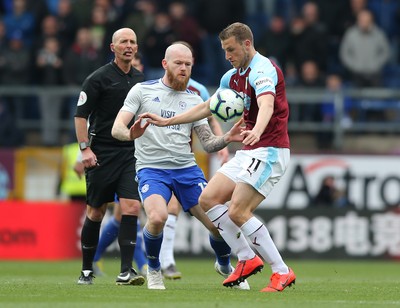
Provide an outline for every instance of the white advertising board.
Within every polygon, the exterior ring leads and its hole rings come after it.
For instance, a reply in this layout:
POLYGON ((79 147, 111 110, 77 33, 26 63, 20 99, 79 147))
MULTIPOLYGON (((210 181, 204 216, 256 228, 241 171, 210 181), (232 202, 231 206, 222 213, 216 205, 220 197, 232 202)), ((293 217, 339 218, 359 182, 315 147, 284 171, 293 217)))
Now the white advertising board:
MULTIPOLYGON (((308 207, 313 198, 317 193, 324 177, 330 175, 334 176, 337 187, 345 193, 348 198, 358 210, 382 210, 386 208, 400 205, 400 158, 396 156, 374 155, 303 155, 292 154, 289 167, 282 179, 276 186, 272 192, 262 203, 261 208, 267 208, 276 209, 281 208, 296 209, 300 209, 308 207)), ((217 158, 214 154, 211 159, 210 170, 210 174, 214 174, 218 167, 219 163, 217 158)))

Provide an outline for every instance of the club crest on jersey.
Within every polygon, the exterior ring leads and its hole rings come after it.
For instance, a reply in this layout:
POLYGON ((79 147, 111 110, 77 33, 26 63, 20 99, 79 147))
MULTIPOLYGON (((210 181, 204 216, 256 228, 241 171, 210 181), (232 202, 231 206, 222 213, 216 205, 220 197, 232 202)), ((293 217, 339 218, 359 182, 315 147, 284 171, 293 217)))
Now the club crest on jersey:
POLYGON ((80 106, 86 103, 87 99, 87 94, 83 91, 81 91, 79 95, 79 100, 78 98, 77 106, 80 106))
POLYGON ((141 191, 142 193, 146 193, 149 189, 149 184, 146 184, 142 186, 141 191))
POLYGON ((187 106, 187 103, 182 101, 180 101, 179 104, 179 108, 183 110, 185 110, 187 106))

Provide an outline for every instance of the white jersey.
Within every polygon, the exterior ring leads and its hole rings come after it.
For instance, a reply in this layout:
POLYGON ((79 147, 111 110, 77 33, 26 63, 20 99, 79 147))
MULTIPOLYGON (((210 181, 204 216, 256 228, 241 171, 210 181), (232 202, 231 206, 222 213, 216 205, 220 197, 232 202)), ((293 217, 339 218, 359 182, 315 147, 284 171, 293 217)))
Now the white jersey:
MULTIPOLYGON (((197 164, 191 149, 191 133, 193 128, 197 126, 207 124, 207 119, 203 119, 192 123, 184 124, 180 124, 164 127, 158 127, 154 125, 148 126, 144 134, 135 140, 135 156, 137 160, 136 167, 137 171, 143 168, 150 168, 167 169, 186 168, 197 164)), ((190 90, 182 91, 176 91, 164 84, 161 79, 139 83, 132 87, 125 100, 124 105, 121 110, 127 111, 137 115, 147 112, 153 113, 165 118, 169 118, 182 113, 202 102, 202 99, 196 94, 190 90)))

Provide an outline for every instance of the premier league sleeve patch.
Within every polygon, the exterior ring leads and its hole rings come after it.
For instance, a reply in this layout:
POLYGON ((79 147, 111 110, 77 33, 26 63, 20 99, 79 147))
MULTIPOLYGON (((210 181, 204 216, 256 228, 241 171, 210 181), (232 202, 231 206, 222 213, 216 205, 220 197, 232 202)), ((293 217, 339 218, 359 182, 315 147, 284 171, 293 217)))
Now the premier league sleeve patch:
POLYGON ((83 91, 81 91, 79 97, 77 104, 77 106, 81 106, 85 104, 87 100, 87 94, 83 91))

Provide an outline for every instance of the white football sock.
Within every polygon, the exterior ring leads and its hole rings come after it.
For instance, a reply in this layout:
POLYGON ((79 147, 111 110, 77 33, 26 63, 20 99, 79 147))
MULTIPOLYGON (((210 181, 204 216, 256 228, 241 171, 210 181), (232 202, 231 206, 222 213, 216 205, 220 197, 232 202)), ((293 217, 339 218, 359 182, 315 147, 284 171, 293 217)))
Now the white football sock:
POLYGON ((175 235, 177 220, 177 216, 173 215, 174 214, 169 214, 163 230, 163 241, 161 246, 160 257, 161 269, 165 269, 172 264, 175 265, 174 253, 173 248, 174 250, 174 243, 175 235))
POLYGON ((252 217, 245 223, 240 228, 245 236, 249 238, 253 244, 255 248, 265 261, 270 264, 273 273, 277 272, 280 274, 288 274, 288 267, 284 262, 278 250, 269 233, 267 229, 262 222, 255 217, 252 217))
POLYGON ((239 227, 235 225, 228 215, 228 207, 225 205, 218 205, 207 211, 206 214, 217 228, 219 232, 226 242, 231 248, 233 253, 236 254, 239 260, 247 260, 252 258, 255 256, 255 252, 251 248, 245 237, 243 235, 239 227))

